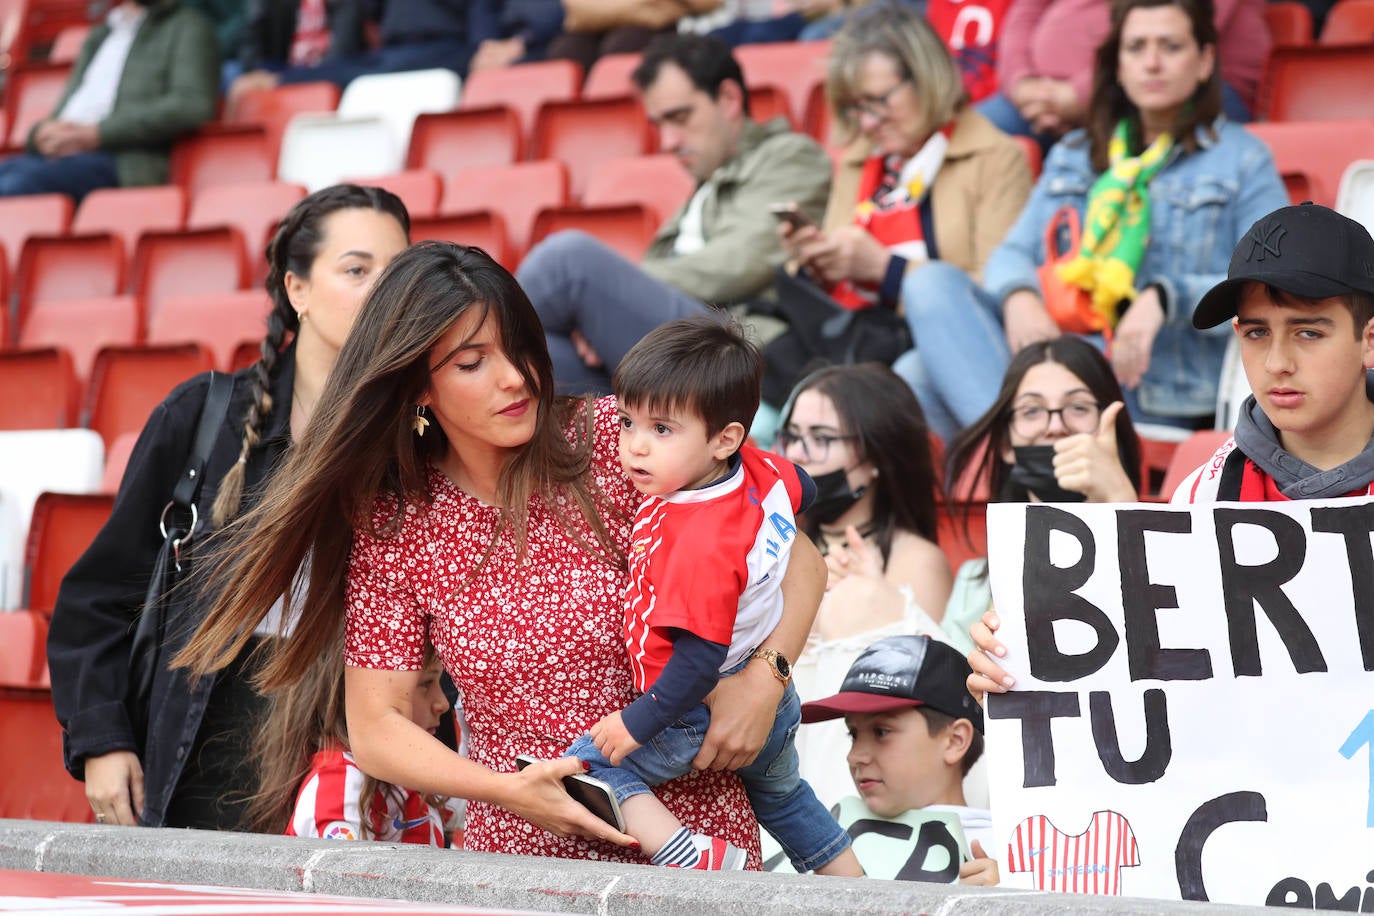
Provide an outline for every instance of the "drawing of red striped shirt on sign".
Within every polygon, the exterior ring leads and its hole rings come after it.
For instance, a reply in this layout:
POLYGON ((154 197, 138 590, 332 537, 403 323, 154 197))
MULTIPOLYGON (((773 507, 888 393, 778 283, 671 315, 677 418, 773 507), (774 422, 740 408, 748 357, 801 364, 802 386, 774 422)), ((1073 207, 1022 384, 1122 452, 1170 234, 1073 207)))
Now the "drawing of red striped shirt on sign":
POLYGON ((1140 866, 1140 856, 1133 830, 1124 816, 1114 811, 1097 811, 1085 831, 1076 835, 1062 833, 1044 814, 1025 819, 1015 828, 1008 846, 1008 866, 1011 872, 1031 872, 1037 889, 1073 893, 1121 895, 1120 868, 1140 866))

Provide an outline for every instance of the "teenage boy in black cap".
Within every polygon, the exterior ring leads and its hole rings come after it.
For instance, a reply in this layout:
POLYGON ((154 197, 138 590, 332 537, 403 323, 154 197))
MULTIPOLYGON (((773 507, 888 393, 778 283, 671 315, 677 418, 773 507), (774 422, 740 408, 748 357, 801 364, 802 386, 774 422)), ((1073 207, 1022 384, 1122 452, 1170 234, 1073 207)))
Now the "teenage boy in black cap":
POLYGON ((1279 209, 1256 222, 1235 248, 1227 277, 1203 297, 1194 311, 1193 326, 1203 330, 1230 320, 1239 338, 1242 361, 1253 395, 1245 400, 1233 437, 1174 491, 1173 503, 1207 502, 1216 500, 1271 501, 1374 494, 1374 406, 1366 392, 1366 370, 1374 368, 1374 240, 1362 225, 1330 209, 1309 203, 1279 209))
POLYGON ((877 641, 862 652, 849 669, 837 695, 802 704, 803 724, 843 717, 853 742, 847 758, 855 786, 871 813, 890 820, 916 808, 958 814, 975 858, 960 867, 960 883, 992 885, 1000 881, 996 863, 983 852, 983 842, 991 839, 990 812, 966 806, 962 780, 983 752, 983 712, 964 686, 971 669, 963 656, 955 648, 926 636, 896 636, 877 641))

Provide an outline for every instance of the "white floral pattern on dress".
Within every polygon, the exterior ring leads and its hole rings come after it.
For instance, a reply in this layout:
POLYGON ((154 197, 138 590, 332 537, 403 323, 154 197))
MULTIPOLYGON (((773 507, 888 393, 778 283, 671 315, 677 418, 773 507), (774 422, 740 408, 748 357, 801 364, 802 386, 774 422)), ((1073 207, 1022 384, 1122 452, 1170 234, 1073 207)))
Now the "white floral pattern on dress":
MULTIPOLYGON (((540 499, 530 502, 527 556, 518 562, 510 538, 504 536, 472 583, 462 587, 493 538, 499 512, 460 490, 440 471, 431 468, 432 506, 407 504, 402 528, 395 538, 378 539, 365 532, 356 532, 347 583, 347 665, 392 670, 419 670, 427 628, 449 674, 461 690, 470 733, 469 757, 496 771, 513 771, 516 754, 554 758, 601 717, 626 706, 634 697, 622 631, 626 572, 587 554, 540 499)), ((691 829, 720 837, 749 852, 751 868, 759 867, 758 829, 738 778, 710 771, 681 778, 655 790, 667 806, 691 829)), ((519 854, 643 861, 638 855, 598 841, 557 837, 503 809, 474 801, 468 805, 464 848, 519 854)), ((630 525, 640 500, 617 462, 618 418, 613 397, 596 402, 593 477, 622 518, 604 518, 622 550, 629 548, 630 525)), ((379 523, 390 516, 390 501, 381 498, 373 513, 379 523)), ((584 540, 595 544, 593 532, 569 505, 584 540)))

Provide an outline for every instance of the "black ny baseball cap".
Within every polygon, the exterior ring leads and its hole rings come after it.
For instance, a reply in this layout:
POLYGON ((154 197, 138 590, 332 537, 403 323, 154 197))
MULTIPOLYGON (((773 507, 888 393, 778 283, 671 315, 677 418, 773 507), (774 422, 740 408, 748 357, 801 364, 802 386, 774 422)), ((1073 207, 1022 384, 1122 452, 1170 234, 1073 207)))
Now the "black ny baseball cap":
POLYGON ((983 731, 982 709, 967 691, 966 680, 972 670, 965 657, 950 645, 923 635, 889 637, 875 642, 862 652, 850 667, 837 694, 801 705, 801 720, 807 723, 828 720, 851 714, 873 713, 924 705, 955 718, 968 718, 979 732, 983 731))
POLYGON ((1278 209, 1256 221, 1237 245, 1229 263, 1228 277, 1205 294, 1194 311, 1192 322, 1197 329, 1211 328, 1236 316, 1241 286, 1247 282, 1260 282, 1305 299, 1322 299, 1362 291, 1374 294, 1374 241, 1363 225, 1331 209, 1308 202, 1278 209))

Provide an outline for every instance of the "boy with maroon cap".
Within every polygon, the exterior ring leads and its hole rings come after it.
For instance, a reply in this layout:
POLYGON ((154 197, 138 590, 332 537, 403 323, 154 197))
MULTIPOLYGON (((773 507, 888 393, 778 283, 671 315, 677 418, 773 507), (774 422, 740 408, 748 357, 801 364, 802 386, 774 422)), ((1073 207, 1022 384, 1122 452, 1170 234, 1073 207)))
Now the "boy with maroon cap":
POLYGON ((1241 360, 1253 394, 1245 400, 1233 437, 1177 488, 1172 499, 1176 504, 1218 500, 1267 501, 1374 495, 1374 406, 1366 391, 1366 370, 1374 368, 1374 240, 1362 225, 1332 210, 1309 202, 1276 210, 1255 223, 1234 250, 1226 279, 1206 294, 1195 309, 1192 324, 1202 330, 1229 321, 1239 338, 1241 360))
POLYGON ((847 759, 857 791, 873 815, 890 819, 917 809, 957 814, 976 858, 960 867, 961 884, 998 884, 997 864, 983 852, 983 842, 991 839, 991 820, 988 811, 967 807, 963 791, 963 778, 983 752, 983 712, 964 686, 971 669, 963 655, 951 646, 925 636, 894 636, 874 642, 853 662, 836 695, 802 704, 802 723, 844 718, 853 742, 847 759))

